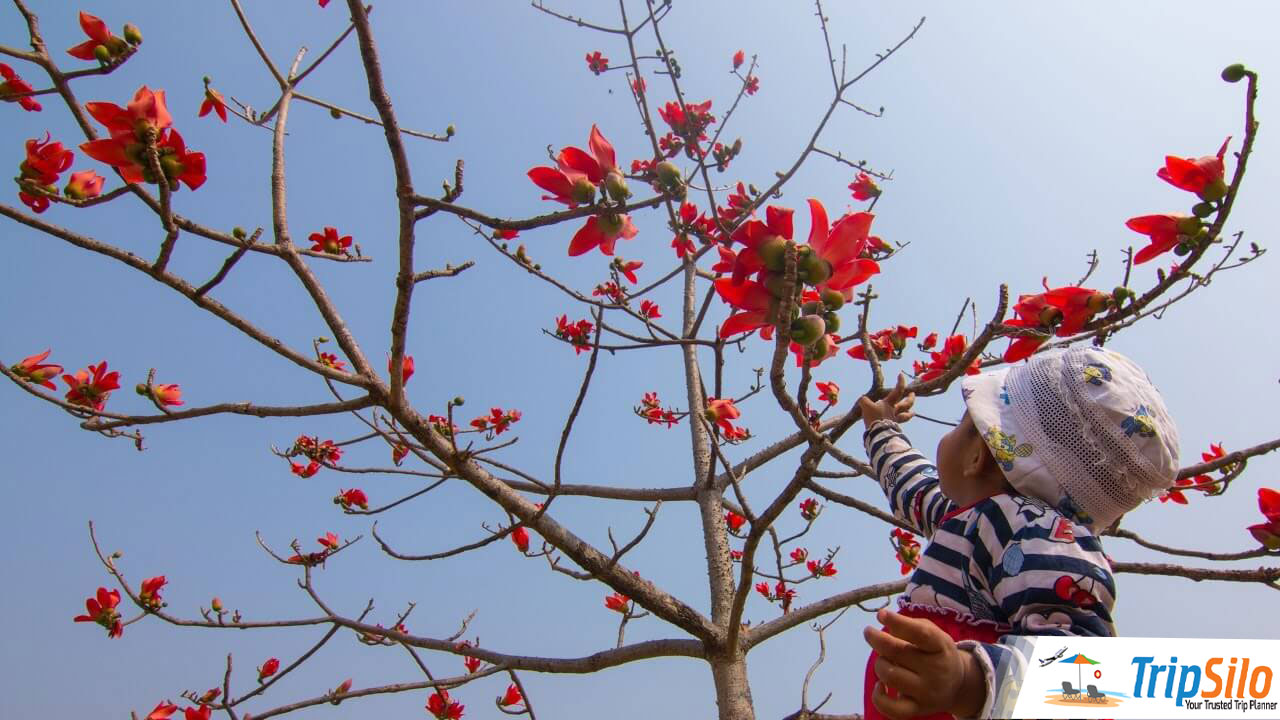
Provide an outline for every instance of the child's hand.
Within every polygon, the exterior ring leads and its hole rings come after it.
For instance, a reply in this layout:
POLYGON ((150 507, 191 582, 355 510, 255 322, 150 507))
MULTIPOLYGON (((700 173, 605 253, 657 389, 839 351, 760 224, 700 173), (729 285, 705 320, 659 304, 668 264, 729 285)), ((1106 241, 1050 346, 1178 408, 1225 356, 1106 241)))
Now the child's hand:
POLYGON ((873 704, 887 717, 903 719, 943 712, 962 717, 975 717, 985 702, 986 688, 980 663, 973 654, 957 647, 950 636, 926 619, 910 618, 882 609, 876 616, 889 632, 870 627, 865 629, 864 638, 879 655, 873 668, 879 680, 872 695, 873 704), (896 690, 895 696, 889 696, 888 687, 896 690))
POLYGON ((858 398, 858 405, 862 412, 862 417, 865 426, 869 428, 874 422, 883 419, 890 419, 900 423, 905 422, 913 416, 912 407, 915 400, 915 393, 905 393, 906 385, 906 376, 900 373, 895 387, 879 401, 872 401, 865 395, 858 398))

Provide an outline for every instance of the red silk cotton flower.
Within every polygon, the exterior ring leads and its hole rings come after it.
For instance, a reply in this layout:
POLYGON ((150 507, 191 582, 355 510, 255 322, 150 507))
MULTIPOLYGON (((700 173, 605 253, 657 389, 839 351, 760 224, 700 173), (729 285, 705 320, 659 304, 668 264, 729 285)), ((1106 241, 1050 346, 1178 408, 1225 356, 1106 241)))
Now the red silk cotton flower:
POLYGON ((198 117, 203 117, 212 112, 216 113, 223 123, 227 123, 227 112, 224 98, 221 93, 206 85, 205 90, 205 98, 199 110, 198 117))
POLYGON ((63 366, 56 364, 43 364, 50 354, 52 350, 46 350, 45 352, 25 358, 10 368, 14 374, 34 384, 40 385, 52 390, 56 390, 56 386, 51 379, 63 372, 63 366))
POLYGON ((205 155, 201 153, 188 151, 180 134, 172 128, 172 117, 167 109, 164 90, 151 91, 145 84, 136 92, 132 101, 124 108, 111 103, 93 102, 84 105, 87 111, 109 130, 110 137, 82 144, 80 148, 89 156, 116 168, 127 183, 158 182, 151 168, 145 144, 150 140, 154 141, 161 170, 171 190, 177 190, 181 181, 193 191, 205 182, 206 176, 205 155))
POLYGON ((1013 338, 1003 358, 1005 362, 1016 362, 1028 357, 1053 334, 1064 338, 1081 332, 1086 324, 1096 313, 1106 309, 1111 304, 1111 297, 1095 290, 1081 287, 1068 286, 1052 289, 1046 288, 1046 292, 1033 295, 1021 295, 1013 310, 1016 317, 1007 321, 1010 326, 1039 330, 1038 334, 1013 338))
POLYGON ((1280 492, 1269 488, 1259 488, 1258 493, 1259 508, 1268 522, 1248 526, 1249 533, 1269 550, 1280 550, 1280 492))
MULTIPOLYGON (((44 140, 30 139, 25 142, 26 157, 19 167, 20 178, 40 186, 45 192, 56 195, 57 190, 54 186, 59 180, 60 173, 68 169, 74 160, 74 154, 65 148, 58 142, 52 142, 47 132, 44 140)), ((20 190, 18 194, 21 201, 37 213, 41 213, 49 207, 50 201, 44 194, 20 190)))
POLYGON ((1150 238, 1150 244, 1137 252, 1134 257, 1134 264, 1142 264, 1176 247, 1181 242, 1181 238, 1194 236, 1202 226, 1201 221, 1197 218, 1178 213, 1168 213, 1135 217, 1126 221, 1126 227, 1150 238))
POLYGON ((340 237, 337 228, 326 226, 321 233, 311 233, 308 238, 313 244, 311 250, 336 255, 345 254, 352 243, 352 239, 350 235, 340 237))
POLYGON ((92 170, 86 170, 73 173, 63 191, 66 197, 75 200, 86 200, 99 196, 103 187, 105 179, 92 170))
POLYGON ((1224 179, 1224 155, 1232 137, 1228 137, 1215 155, 1192 158, 1166 156, 1166 165, 1157 171, 1157 176, 1176 187, 1196 194, 1206 201, 1216 201, 1225 196, 1227 189, 1224 179))
POLYGON ((524 553, 528 552, 530 540, 529 533, 525 527, 520 526, 511 531, 510 536, 514 545, 517 547, 520 552, 524 553))
POLYGON ((258 669, 258 682, 261 683, 267 679, 275 675, 279 669, 280 663, 277 658, 272 657, 265 661, 258 669))
POLYGON ((41 104, 28 94, 33 92, 34 88, 20 77, 10 66, 4 63, 0 63, 0 86, 0 101, 11 102, 16 102, 27 112, 37 112, 42 110, 41 104))
POLYGON ((498 699, 498 705, 505 707, 522 703, 524 699, 522 694, 517 686, 513 684, 509 684, 503 696, 498 699))
POLYGON ((624 614, 628 613, 630 598, 620 593, 614 593, 605 597, 604 604, 610 610, 624 614))
POLYGON ((576 232, 567 250, 570 256, 578 256, 598 247, 603 254, 613 256, 616 240, 621 237, 628 240, 634 238, 638 232, 632 223, 629 215, 624 214, 620 215, 606 212, 589 218, 583 226, 576 232))
MULTIPOLYGON (((847 301, 853 298, 853 287, 864 282, 881 269, 875 261, 862 257, 867 249, 869 231, 875 215, 865 212, 852 213, 841 217, 828 230, 828 218, 824 207, 817 199, 810 199, 811 227, 809 243, 817 257, 829 264, 830 272, 826 280, 816 284, 817 290, 831 289, 841 292, 847 301)), ((811 269, 810 276, 815 276, 811 269)))
MULTIPOLYGON (((919 380, 924 381, 935 379, 947 371, 958 362, 967 349, 967 340, 964 334, 958 334, 947 338, 941 352, 932 352, 930 362, 926 363, 916 361, 913 365, 913 370, 919 380)), ((970 375, 979 374, 978 360, 976 358, 971 365, 965 369, 965 373, 970 375)))
POLYGON ((344 510, 348 510, 353 507, 358 507, 363 510, 368 510, 368 499, 364 491, 358 488, 353 488, 348 490, 340 490, 339 494, 334 498, 334 503, 340 505, 344 510))
POLYGON ((860 172, 853 183, 848 186, 855 200, 863 201, 877 197, 881 194, 881 190, 871 177, 866 172, 860 172))
POLYGON ((87 369, 79 371, 73 375, 63 375, 63 381, 70 387, 66 397, 67 402, 101 411, 112 390, 119 389, 119 372, 107 372, 107 361, 95 365, 89 365, 87 369))
POLYGON ((462 718, 465 705, 451 700, 447 690, 441 689, 430 695, 426 708, 437 720, 458 720, 462 718))
POLYGON ((88 37, 86 41, 67 50, 68 54, 78 59, 90 61, 95 60, 108 60, 123 53, 127 47, 124 40, 112 34, 104 21, 98 17, 83 11, 79 11, 79 23, 82 29, 88 37), (105 51, 105 58, 100 58, 97 49, 100 45, 105 51))
POLYGON ((123 627, 120 615, 116 608, 120 601, 120 594, 118 590, 108 590, 104 587, 99 587, 95 597, 91 597, 86 600, 86 614, 74 617, 74 622, 94 622, 108 630, 108 637, 113 638, 122 637, 123 627))

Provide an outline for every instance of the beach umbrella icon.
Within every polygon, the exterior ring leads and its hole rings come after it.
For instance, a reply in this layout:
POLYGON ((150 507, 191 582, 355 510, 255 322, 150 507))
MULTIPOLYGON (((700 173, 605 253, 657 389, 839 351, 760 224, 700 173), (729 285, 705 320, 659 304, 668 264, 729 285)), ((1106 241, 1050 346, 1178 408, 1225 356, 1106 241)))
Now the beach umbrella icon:
POLYGON ((1093 665, 1099 664, 1098 662, 1090 659, 1080 652, 1073 656, 1059 661, 1059 664, 1077 664, 1078 676, 1077 688, 1082 686, 1082 682, 1081 665, 1093 665))

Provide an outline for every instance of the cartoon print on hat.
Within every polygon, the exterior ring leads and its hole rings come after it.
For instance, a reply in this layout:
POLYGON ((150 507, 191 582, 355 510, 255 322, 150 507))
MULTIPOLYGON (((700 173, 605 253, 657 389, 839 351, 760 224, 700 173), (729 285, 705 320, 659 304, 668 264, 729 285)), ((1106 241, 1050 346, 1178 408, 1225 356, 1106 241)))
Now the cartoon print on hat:
POLYGON ((1104 348, 1079 346, 1038 352, 1022 364, 1008 365, 960 379, 968 413, 1010 484, 1022 496, 1034 498, 1082 525, 1104 527, 1173 484, 1178 470, 1178 431, 1159 393, 1141 367, 1123 355, 1104 348))
POLYGON ((1132 437, 1135 433, 1142 437, 1150 438, 1157 435, 1155 425, 1152 421, 1150 411, 1146 405, 1139 405, 1132 415, 1126 418, 1121 424, 1126 436, 1132 437))
POLYGON ((1083 372, 1085 382, 1089 383, 1096 386, 1102 386, 1104 382, 1110 382, 1112 379, 1112 374, 1110 368, 1101 363, 1092 362, 1085 364, 1083 372))
POLYGON ((997 426, 992 426, 986 432, 984 437, 991 450, 993 457, 1003 470, 1008 471, 1012 470, 1014 462, 1019 457, 1029 457, 1033 449, 1031 445, 1027 443, 1018 444, 1016 436, 1012 434, 1004 434, 997 426))

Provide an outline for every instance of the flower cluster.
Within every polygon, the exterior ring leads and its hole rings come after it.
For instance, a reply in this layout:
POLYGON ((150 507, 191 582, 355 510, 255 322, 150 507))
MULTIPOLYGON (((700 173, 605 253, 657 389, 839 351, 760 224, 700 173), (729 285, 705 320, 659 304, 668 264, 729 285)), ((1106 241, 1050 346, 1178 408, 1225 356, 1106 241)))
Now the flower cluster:
MULTIPOLYGON (((1221 480, 1216 480, 1209 476, 1204 474, 1193 477, 1178 478, 1174 487, 1170 488, 1159 496, 1160 503, 1171 502, 1183 505, 1188 504, 1188 500, 1183 491, 1194 490, 1202 492, 1208 495, 1220 495, 1225 489, 1225 483, 1221 480)), ((1209 452, 1202 452, 1202 461, 1206 463, 1213 462, 1225 457, 1226 452, 1223 446, 1217 442, 1209 445, 1209 452)), ((1235 468, 1233 464, 1220 469, 1226 473, 1235 468)))
POLYGON ((770 602, 780 602, 784 613, 788 612, 792 602, 797 594, 795 590, 787 586, 785 581, 780 580, 771 588, 767 582, 760 582, 755 585, 755 590, 767 600, 770 602))
POLYGON ((702 103, 685 103, 683 107, 677 102, 668 102, 658 109, 659 116, 670 127, 671 132, 659 138, 659 148, 667 158, 672 158, 683 149, 689 159, 700 160, 705 154, 701 142, 707 140, 706 129, 717 121, 715 116, 709 112, 713 101, 708 100, 702 103))
POLYGON ((485 432, 489 438, 499 435, 509 429, 510 425, 520 420, 522 416, 521 411, 513 409, 508 411, 495 407, 490 410, 490 415, 477 417, 470 422, 470 426, 481 432, 485 432))
POLYGON ((669 429, 679 422, 680 418, 672 409, 663 409, 659 400, 657 391, 644 393, 641 407, 636 409, 637 414, 646 419, 649 424, 666 424, 669 429))
MULTIPOLYGON (((588 143, 590 152, 571 146, 563 148, 556 157, 557 167, 541 166, 530 169, 527 174, 533 183, 550 193, 542 198, 562 203, 571 208, 595 203, 597 185, 606 197, 619 205, 632 195, 617 164, 614 148, 593 124, 588 143)), ((631 240, 637 233, 629 215, 620 213, 611 208, 605 208, 602 212, 591 216, 572 238, 568 250, 569 256, 577 256, 597 248, 605 255, 613 255, 616 240, 620 237, 631 240)))
MULTIPOLYGON (((913 366, 913 372, 920 381, 928 381, 937 378, 956 365, 967 350, 967 340, 964 334, 958 334, 947 338, 943 345, 941 352, 931 352, 930 362, 914 361, 913 366)), ((977 358, 965 370, 965 374, 974 375, 980 372, 977 358)))
MULTIPOLYGON (((900 358, 908 338, 916 338, 918 333, 918 327, 899 325, 898 326, 878 331, 869 335, 870 345, 877 359, 881 361, 900 358)), ((848 351, 849 356, 858 359, 866 360, 865 350, 860 342, 848 351)), ((934 338, 936 343, 936 334, 934 338)))
POLYGON ((808 498, 799 503, 799 508, 802 518, 807 522, 814 522, 822 511, 822 507, 815 498, 808 498))
POLYGON ((304 554, 296 553, 287 559, 286 562, 311 567, 323 564, 329 555, 341 548, 339 536, 331 532, 326 532, 324 536, 317 538, 317 542, 321 545, 321 550, 316 552, 304 554))
MULTIPOLYGON (((790 330, 798 362, 803 354, 811 364, 818 364, 835 352, 840 319, 836 313, 853 295, 852 288, 879 272, 879 265, 868 256, 868 233, 874 216, 865 212, 847 214, 831 225, 822 203, 810 198, 811 229, 809 243, 794 248, 796 266, 795 301, 790 330), (814 289, 806 294, 804 286, 810 286, 814 289)), ((769 205, 766 209, 766 220, 751 219, 741 225, 732 236, 732 241, 743 246, 740 251, 721 251, 721 270, 731 267, 731 277, 716 279, 715 287, 722 300, 736 310, 720 328, 721 338, 760 329, 763 339, 770 339, 785 288, 784 269, 793 234, 792 210, 769 205)))
POLYGON ((63 366, 56 364, 45 364, 44 360, 51 354, 51 349, 25 358, 10 368, 11 372, 29 382, 56 391, 56 386, 51 379, 63 372, 63 366))
POLYGON ((163 575, 146 579, 142 582, 139 595, 139 599, 142 606, 150 610, 158 610, 165 605, 160 595, 161 590, 167 583, 167 579, 163 575))
POLYGON ((110 137, 82 144, 80 148, 89 156, 116 168, 126 182, 135 183, 142 182, 155 183, 159 181, 151 166, 150 152, 155 152, 160 170, 169 188, 176 191, 183 182, 193 191, 206 181, 205 157, 203 153, 188 151, 180 134, 173 128, 163 89, 154 91, 144 85, 137 90, 131 102, 124 108, 105 102, 89 102, 84 108, 108 130, 110 137))
POLYGON ((291 462, 291 471, 303 478, 309 478, 315 475, 324 464, 336 464, 341 458, 343 450, 331 440, 320 441, 317 437, 311 437, 303 435, 297 438, 287 457, 301 456, 310 461, 305 465, 291 462))
POLYGON ((591 335, 595 325, 586 319, 581 319, 573 323, 569 322, 565 314, 556 319, 557 326, 555 332, 556 336, 568 341, 573 345, 576 354, 590 350, 592 346, 591 335))
POLYGON ((429 698, 426 708, 436 720, 458 720, 462 717, 465 706, 451 699, 447 690, 441 688, 433 693, 429 698))
POLYGON ((79 17, 79 24, 89 39, 67 50, 68 54, 78 59, 90 61, 95 60, 103 64, 109 64, 124 56, 142 42, 142 36, 137 27, 131 24, 126 24, 123 29, 123 38, 115 36, 108 28, 102 19, 80 10, 79 17))
POLYGON ((838 572, 830 558, 823 560, 807 560, 806 567, 813 577, 817 578, 834 576, 838 572))
POLYGON ((1188 158, 1166 155, 1165 166, 1158 169, 1157 176, 1177 188, 1195 194, 1201 200, 1192 207, 1192 215, 1169 213, 1146 215, 1128 219, 1126 227, 1149 237, 1149 245, 1139 250, 1132 259, 1135 264, 1144 263, 1170 250, 1179 255, 1186 255, 1195 248, 1212 240, 1202 220, 1220 210, 1228 190, 1225 180, 1224 156, 1231 138, 1227 137, 1216 155, 1188 158))
POLYGON ((908 574, 918 565, 920 550, 920 542, 914 538, 912 533, 899 528, 894 528, 891 532, 891 544, 894 548, 896 557, 900 564, 900 572, 904 575, 908 574))
POLYGON ((621 305, 626 299, 626 295, 616 283, 612 281, 599 284, 593 289, 592 296, 597 297, 606 297, 610 302, 621 305))
POLYGON ((604 604, 608 609, 625 615, 629 613, 631 605, 630 597, 616 592, 605 597, 604 604))
POLYGON ((820 393, 818 400, 829 405, 834 405, 838 403, 840 388, 838 384, 833 381, 827 382, 820 381, 814 384, 820 393))
POLYGON ((1095 314, 1113 306, 1112 296, 1091 289, 1071 286, 1049 289, 1046 281, 1044 294, 1022 295, 1013 309, 1016 317, 1007 321, 1008 326, 1027 328, 1036 332, 1012 340, 1003 358, 1005 362, 1015 362, 1026 358, 1033 354, 1037 348, 1055 334, 1061 338, 1079 333, 1095 314))

